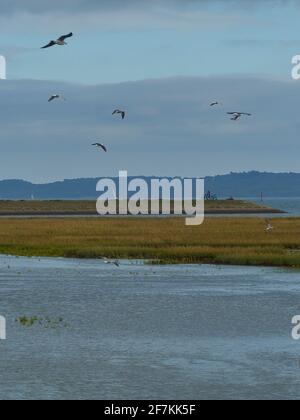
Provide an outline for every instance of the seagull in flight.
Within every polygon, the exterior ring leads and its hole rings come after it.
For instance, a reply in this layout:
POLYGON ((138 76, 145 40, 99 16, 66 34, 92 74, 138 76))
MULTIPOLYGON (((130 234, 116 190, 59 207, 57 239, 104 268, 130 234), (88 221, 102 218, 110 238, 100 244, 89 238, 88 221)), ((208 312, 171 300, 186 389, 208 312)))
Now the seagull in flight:
POLYGON ((95 143, 91 145, 94 146, 95 146, 102 149, 103 151, 107 153, 107 149, 106 146, 100 143, 95 143))
POLYGON ((239 120, 242 116, 249 116, 249 117, 253 115, 249 113, 239 112, 228 112, 227 114, 232 116, 231 120, 235 121, 239 120))
POLYGON ((118 109, 116 109, 113 113, 112 115, 120 114, 121 115, 123 120, 125 119, 126 113, 125 111, 118 109))
POLYGON ((63 46, 68 44, 64 41, 68 38, 72 37, 73 35, 72 31, 71 33, 70 33, 66 35, 61 36, 61 37, 54 41, 54 40, 51 41, 46 45, 42 47, 41 48, 41 49, 45 49, 56 45, 63 46))
POLYGON ((109 264, 113 265, 119 268, 120 266, 120 264, 118 260, 112 260, 105 257, 100 258, 104 261, 104 263, 108 265, 109 264))
POLYGON ((222 105, 220 106, 224 105, 218 101, 215 101, 211 103, 210 106, 211 107, 217 106, 218 105, 222 105))
POLYGON ((54 100, 61 99, 65 101, 67 100, 61 95, 59 94, 54 94, 53 96, 52 94, 48 100, 48 102, 52 102, 54 100))
POLYGON ((272 232, 274 229, 273 225, 271 224, 270 220, 266 220, 265 223, 266 221, 266 232, 272 232))

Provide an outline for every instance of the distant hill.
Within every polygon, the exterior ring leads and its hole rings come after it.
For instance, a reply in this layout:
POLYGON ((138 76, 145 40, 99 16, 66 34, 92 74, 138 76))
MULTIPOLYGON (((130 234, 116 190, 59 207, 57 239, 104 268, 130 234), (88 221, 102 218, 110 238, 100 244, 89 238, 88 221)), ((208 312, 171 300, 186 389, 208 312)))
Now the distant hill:
POLYGON ((230 196, 237 197, 260 197, 262 192, 265 198, 286 197, 300 197, 300 173, 268 173, 254 172, 237 173, 233 173, 226 175, 211 177, 206 177, 206 188, 221 197, 226 197, 230 196))
MULTIPOLYGON (((205 178, 205 189, 210 191, 214 194, 221 198, 234 197, 260 197, 262 192, 265 198, 280 197, 300 197, 300 174, 294 173, 272 173, 249 172, 245 173, 235 173, 205 178)), ((99 195, 96 191, 96 185, 99 180, 98 178, 89 178, 85 179, 74 179, 45 184, 34 184, 21 180, 6 180, 0 181, 0 200, 25 200, 34 199, 38 200, 55 199, 59 200, 70 199, 96 199, 99 195)), ((149 182, 150 177, 139 177, 149 182)))

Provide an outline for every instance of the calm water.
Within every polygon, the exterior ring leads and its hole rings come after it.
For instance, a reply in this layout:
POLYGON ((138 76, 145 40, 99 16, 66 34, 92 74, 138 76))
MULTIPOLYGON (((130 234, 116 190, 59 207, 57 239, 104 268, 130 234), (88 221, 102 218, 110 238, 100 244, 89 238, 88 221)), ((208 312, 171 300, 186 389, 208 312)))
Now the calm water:
POLYGON ((281 218, 300 217, 300 198, 265 198, 262 203, 260 198, 254 197, 243 197, 237 199, 253 202, 267 206, 272 208, 281 210, 286 213, 280 214, 244 214, 206 215, 206 218, 224 218, 222 217, 235 218, 281 218))
POLYGON ((233 399, 237 398, 300 399, 300 343, 291 339, 291 318, 300 312, 300 272, 258 268, 200 266, 171 266, 155 267, 126 262, 119 269, 105 265, 98 261, 14 258, 2 256, 0 260, 0 314, 7 317, 7 341, 0 341, 0 399, 233 399), (63 317, 65 324, 53 329, 39 324, 27 329, 13 320, 22 315, 54 318, 63 317))
MULTIPOLYGON (((267 198, 263 201, 262 205, 263 204, 270 207, 282 210, 287 212, 289 214, 282 216, 284 217, 295 216, 300 217, 300 198, 267 198)), ((247 200, 260 203, 261 205, 261 200, 257 198, 250 197, 247 200)), ((278 217, 278 215, 273 215, 273 217, 278 217)))

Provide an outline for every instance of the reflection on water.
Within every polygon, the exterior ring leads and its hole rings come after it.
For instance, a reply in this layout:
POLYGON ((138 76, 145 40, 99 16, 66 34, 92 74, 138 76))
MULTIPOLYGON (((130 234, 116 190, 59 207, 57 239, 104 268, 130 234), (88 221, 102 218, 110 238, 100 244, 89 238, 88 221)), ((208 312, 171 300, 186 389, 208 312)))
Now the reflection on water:
POLYGON ((299 272, 261 268, 199 266, 150 266, 125 261, 119 269, 105 265, 100 261, 87 260, 35 259, 4 257, 0 258, 0 314, 7 317, 7 341, 0 341, 0 399, 226 399, 237 398, 298 399, 300 394, 300 343, 291 339, 291 318, 300 312, 300 291, 299 272), (19 324, 15 319, 22 316, 61 319, 65 322, 57 328, 46 328, 38 323, 29 328, 19 324))

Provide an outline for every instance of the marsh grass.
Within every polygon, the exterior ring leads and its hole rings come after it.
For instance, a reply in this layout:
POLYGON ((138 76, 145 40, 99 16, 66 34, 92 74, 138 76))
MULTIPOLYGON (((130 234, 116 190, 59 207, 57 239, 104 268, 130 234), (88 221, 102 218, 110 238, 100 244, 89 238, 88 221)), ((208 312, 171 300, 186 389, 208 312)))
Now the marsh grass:
MULTIPOLYGON (((32 201, 20 201, 0 200, 0 215, 19 214, 19 215, 26 214, 44 214, 48 215, 57 214, 87 214, 96 215, 96 201, 88 200, 76 201, 66 200, 32 201)), ((243 200, 218 200, 214 201, 205 201, 205 208, 206 212, 238 212, 257 211, 259 212, 268 210, 269 212, 275 211, 259 204, 243 200)), ((170 208, 172 214, 174 210, 174 202, 171 200, 170 208)), ((148 202, 148 208, 150 213, 151 206, 150 202, 148 202)), ((162 209, 162 202, 160 199, 160 212, 162 209)))
POLYGON ((300 268, 300 219, 277 219, 273 221, 274 231, 270 233, 265 233, 265 223, 263 219, 255 218, 207 218, 202 226, 196 227, 186 227, 182 218, 148 219, 123 219, 119 218, 99 219, 78 218, 76 219, 0 219, 0 253, 13 255, 82 258, 98 258, 102 256, 121 259, 144 259, 159 263, 204 263, 295 267, 300 268))

